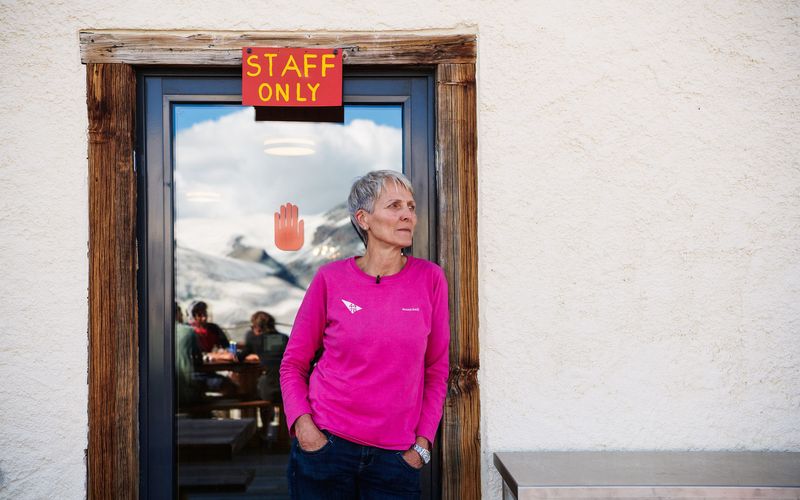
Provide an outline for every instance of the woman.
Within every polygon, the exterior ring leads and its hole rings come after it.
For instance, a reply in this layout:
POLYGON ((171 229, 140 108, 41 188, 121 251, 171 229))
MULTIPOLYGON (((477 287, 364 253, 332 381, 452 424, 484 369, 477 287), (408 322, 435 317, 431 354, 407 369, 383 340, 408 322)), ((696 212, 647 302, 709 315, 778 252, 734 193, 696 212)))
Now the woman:
POLYGON ((291 498, 303 499, 330 498, 420 498, 419 470, 429 461, 431 447, 442 414, 448 371, 449 319, 447 285, 442 269, 430 262, 404 255, 402 250, 410 246, 417 221, 412 186, 406 177, 394 171, 374 171, 354 182, 348 201, 351 221, 366 246, 365 255, 323 265, 312 280, 297 315, 280 370, 285 415, 293 441, 288 473, 291 498), (320 346, 324 352, 309 377, 311 361, 320 346))

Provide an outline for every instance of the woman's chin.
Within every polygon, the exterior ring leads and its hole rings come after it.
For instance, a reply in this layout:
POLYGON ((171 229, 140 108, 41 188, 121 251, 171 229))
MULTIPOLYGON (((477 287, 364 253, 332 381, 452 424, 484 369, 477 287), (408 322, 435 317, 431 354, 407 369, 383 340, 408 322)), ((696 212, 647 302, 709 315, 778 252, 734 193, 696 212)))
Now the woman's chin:
MULTIPOLYGON (((413 236, 409 236, 405 237, 401 236, 388 239, 384 239, 378 240, 382 242, 381 246, 385 245, 394 247, 402 249, 412 246, 413 242, 413 236)), ((375 240, 378 241, 377 237, 375 240)))
POLYGON ((412 241, 411 239, 407 240, 403 239, 404 240, 399 240, 395 241, 393 246, 402 250, 403 249, 412 246, 412 241))
POLYGON ((413 242, 413 236, 411 233, 399 232, 399 236, 397 239, 397 244, 403 248, 411 246, 413 242))

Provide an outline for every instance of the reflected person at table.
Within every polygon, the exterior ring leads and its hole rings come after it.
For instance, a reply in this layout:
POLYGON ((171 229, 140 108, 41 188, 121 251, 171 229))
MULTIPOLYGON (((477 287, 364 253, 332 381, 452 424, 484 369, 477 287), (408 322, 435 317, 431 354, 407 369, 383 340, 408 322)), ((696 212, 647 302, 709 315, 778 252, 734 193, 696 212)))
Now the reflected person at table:
POLYGON ((269 401, 273 404, 262 409, 261 416, 266 428, 273 419, 275 412, 274 405, 281 404, 281 396, 279 376, 279 368, 289 337, 277 331, 274 317, 264 311, 257 311, 251 317, 251 329, 246 333, 245 344, 239 355, 239 360, 251 363, 261 363, 263 370, 257 381, 258 398, 269 401))
POLYGON ((191 310, 192 320, 190 324, 194 331, 200 350, 204 353, 204 357, 215 362, 235 361, 236 357, 228 351, 229 340, 223 329, 218 325, 208 321, 208 306, 206 302, 200 301, 193 303, 191 310))
MULTIPOLYGON (((237 361, 236 356, 227 350, 229 342, 226 333, 216 324, 208 321, 208 305, 201 300, 193 304, 190 309, 192 317, 190 324, 194 332, 194 336, 202 354, 204 360, 213 363, 229 363, 237 361)), ((229 377, 216 373, 196 373, 193 378, 207 388, 207 396, 211 393, 219 393, 227 397, 233 397, 238 391, 238 386, 229 377)))
POLYGON ((288 342, 288 336, 276 330, 274 317, 265 311, 257 311, 251 317, 251 329, 247 331, 245 338, 245 344, 239 355, 240 360, 248 362, 259 362, 263 364, 278 367, 282 356, 288 342))
POLYGON ((184 317, 181 307, 175 303, 175 348, 178 400, 179 406, 197 403, 203 399, 203 393, 206 387, 205 382, 195 370, 203 363, 202 354, 192 327, 184 323, 184 317))

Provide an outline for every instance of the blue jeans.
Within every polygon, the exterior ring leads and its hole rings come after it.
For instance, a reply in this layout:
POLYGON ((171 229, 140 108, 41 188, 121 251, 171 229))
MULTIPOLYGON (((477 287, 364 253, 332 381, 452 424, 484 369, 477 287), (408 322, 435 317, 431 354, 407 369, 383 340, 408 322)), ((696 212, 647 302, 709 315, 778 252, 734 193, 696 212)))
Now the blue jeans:
POLYGON ((420 470, 409 465, 402 456, 403 451, 389 450, 354 443, 323 430, 329 441, 320 449, 312 452, 306 452, 300 447, 296 438, 292 439, 289 467, 287 473, 291 498, 298 500, 348 500, 419 499, 421 494, 420 483, 420 470))

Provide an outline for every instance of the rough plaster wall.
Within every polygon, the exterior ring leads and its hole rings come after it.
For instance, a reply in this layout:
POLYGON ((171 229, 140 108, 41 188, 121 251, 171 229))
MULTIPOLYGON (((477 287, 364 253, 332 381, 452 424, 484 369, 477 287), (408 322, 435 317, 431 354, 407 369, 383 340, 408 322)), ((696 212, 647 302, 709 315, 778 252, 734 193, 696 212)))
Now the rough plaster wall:
POLYGON ((480 176, 481 380, 485 495, 499 499, 499 478, 490 463, 496 450, 599 449, 751 449, 800 450, 800 138, 800 37, 798 5, 679 2, 619 4, 560 4, 531 8, 528 15, 480 24, 480 176), (530 69, 515 77, 498 54, 511 51, 522 55, 514 67, 530 69))
POLYGON ((800 287, 800 115, 800 10, 796 3, 613 2, 609 3, 532 2, 483 4, 475 2, 304 2, 13 2, 0 1, 0 54, 5 65, 0 75, 0 199, 3 330, 0 398, 0 498, 81 498, 85 495, 87 300, 87 195, 85 73, 79 62, 77 31, 82 28, 296 30, 454 29, 479 33, 479 209, 483 497, 500 499, 499 477, 490 462, 493 451, 523 449, 800 449, 800 340, 798 334, 800 287))

